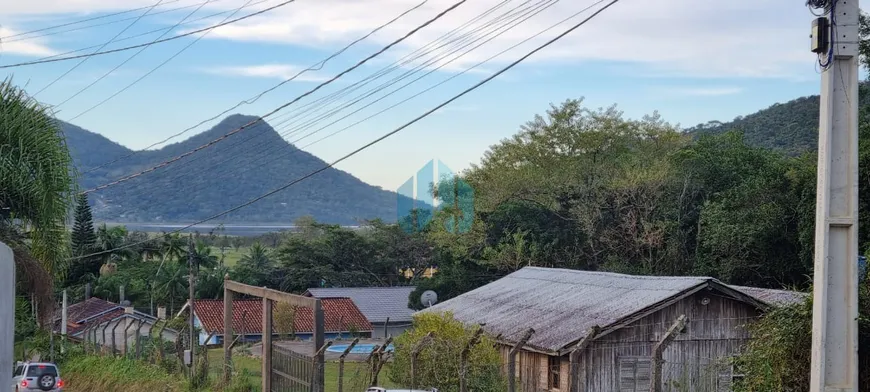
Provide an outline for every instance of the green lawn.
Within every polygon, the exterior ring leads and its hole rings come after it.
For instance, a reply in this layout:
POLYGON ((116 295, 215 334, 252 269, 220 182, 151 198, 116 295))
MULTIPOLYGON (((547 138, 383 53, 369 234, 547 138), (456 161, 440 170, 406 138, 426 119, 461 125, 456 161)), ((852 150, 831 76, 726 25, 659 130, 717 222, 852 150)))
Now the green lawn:
MULTIPOLYGON (((229 267, 235 266, 238 262, 244 255, 248 253, 248 247, 240 247, 238 251, 231 247, 224 249, 225 260, 224 258, 224 264, 229 267)), ((219 247, 212 247, 212 254, 220 257, 221 251, 219 247)))
MULTIPOLYGON (((367 364, 347 362, 345 365, 344 384, 344 391, 357 392, 354 387, 364 388, 361 380, 365 380, 368 369, 367 364)), ((238 355, 234 357, 234 365, 238 370, 245 369, 253 376, 252 379, 257 386, 262 385, 261 374, 262 361, 258 358, 238 355)), ((338 382, 339 366, 337 362, 327 362, 325 369, 325 392, 338 392, 338 382)), ((210 374, 213 377, 219 377, 222 372, 222 367, 223 361, 222 348, 208 350, 210 374)), ((382 368, 379 378, 380 386, 391 387, 397 387, 388 379, 389 367, 389 363, 382 368)))

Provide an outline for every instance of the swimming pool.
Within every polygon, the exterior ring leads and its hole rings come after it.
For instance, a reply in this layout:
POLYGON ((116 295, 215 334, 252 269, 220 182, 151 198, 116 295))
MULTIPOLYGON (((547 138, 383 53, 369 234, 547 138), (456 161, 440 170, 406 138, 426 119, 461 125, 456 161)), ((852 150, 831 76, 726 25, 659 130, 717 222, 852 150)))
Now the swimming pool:
MULTIPOLYGON (((355 346, 349 353, 356 354, 368 354, 372 352, 377 344, 361 343, 355 346)), ((347 348, 350 344, 337 344, 329 347, 326 351, 334 353, 343 353, 347 348)), ((392 344, 387 347, 386 352, 392 352, 394 348, 392 344)))

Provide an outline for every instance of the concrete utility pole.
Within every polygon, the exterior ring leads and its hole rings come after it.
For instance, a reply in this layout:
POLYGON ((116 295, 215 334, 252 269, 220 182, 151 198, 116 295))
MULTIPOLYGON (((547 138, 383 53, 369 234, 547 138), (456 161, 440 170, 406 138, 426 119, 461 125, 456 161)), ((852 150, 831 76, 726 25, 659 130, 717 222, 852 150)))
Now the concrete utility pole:
POLYGON ((811 377, 810 392, 858 392, 858 386, 858 264, 858 123, 858 36, 859 0, 818 0, 810 3, 827 11, 826 17, 815 21, 813 50, 818 53, 823 69, 822 77, 818 157, 816 222, 814 266, 813 323, 811 377))
MULTIPOLYGON (((195 264, 194 257, 195 251, 192 233, 189 238, 188 260, 189 268, 189 301, 188 305, 189 317, 189 337, 191 357, 191 369, 195 369, 195 360, 196 356, 195 350, 198 343, 196 336, 194 325, 194 309, 195 287, 195 264)), ((192 370, 190 375, 194 375, 192 370)))
MULTIPOLYGON (((14 346, 15 295, 15 265, 12 250, 0 241, 0 368, 5 372, 13 368, 14 346)), ((0 392, 12 391, 12 384, 5 382, 0 382, 0 392)))

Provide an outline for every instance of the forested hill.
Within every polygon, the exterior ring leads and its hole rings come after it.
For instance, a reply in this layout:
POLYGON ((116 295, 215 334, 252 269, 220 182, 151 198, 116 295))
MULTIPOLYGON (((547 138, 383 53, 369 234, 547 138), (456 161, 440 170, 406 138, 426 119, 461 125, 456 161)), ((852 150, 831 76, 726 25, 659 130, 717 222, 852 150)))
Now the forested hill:
MULTIPOLYGON (((201 150, 170 165, 124 183, 90 194, 96 220, 118 222, 187 222, 204 218, 243 203, 324 166, 325 162, 287 142, 268 123, 260 122, 208 148, 201 150)), ((311 215, 323 223, 352 224, 361 219, 380 218, 389 221, 395 221, 396 194, 368 184, 341 170, 329 169, 301 183, 215 222, 290 223, 297 217, 311 215)), ((99 166, 129 155, 132 151, 99 135, 71 124, 61 123, 67 142, 79 171, 81 187, 88 189, 147 168, 207 143, 255 119, 251 116, 231 115, 211 129, 179 143, 167 145, 157 150, 142 151, 104 167, 99 166)))
POLYGON ((752 114, 740 116, 729 122, 711 121, 686 130, 698 135, 709 133, 720 134, 728 131, 737 130, 744 132, 745 140, 751 145, 781 150, 793 155, 816 149, 819 120, 819 95, 799 98, 785 103, 778 103, 752 114))
MULTIPOLYGON (((698 135, 709 133, 719 134, 734 130, 743 131, 745 140, 749 145, 770 148, 786 152, 791 155, 797 155, 806 151, 815 151, 817 147, 819 119, 819 95, 814 95, 797 99, 784 103, 777 103, 767 108, 745 116, 739 116, 730 122, 711 121, 688 129, 685 131, 698 135)), ((860 88, 861 103, 862 107, 868 106, 867 96, 870 92, 870 84, 863 82, 860 88)))

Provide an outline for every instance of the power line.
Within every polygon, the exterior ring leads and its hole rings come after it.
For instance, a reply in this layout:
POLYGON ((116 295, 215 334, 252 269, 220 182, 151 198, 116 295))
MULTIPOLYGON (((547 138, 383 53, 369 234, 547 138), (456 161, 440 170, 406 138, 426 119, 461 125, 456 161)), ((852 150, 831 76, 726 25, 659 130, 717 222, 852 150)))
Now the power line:
MULTIPOLYGON (((112 99, 130 88, 151 74, 156 71, 188 49, 210 33, 213 30, 209 30, 189 43, 184 47, 149 71, 115 93, 87 109, 70 119, 72 121, 88 113, 112 99)), ((225 21, 230 18, 238 12, 245 6, 251 3, 254 0, 249 0, 244 5, 238 8, 231 14, 226 17, 225 21)), ((147 47, 141 49, 139 53, 147 48, 147 47)))
MULTIPOLYGON (((175 28, 171 26, 169 27, 163 27, 137 34, 117 39, 113 42, 117 43, 137 38, 159 32, 175 28)), ((100 46, 100 44, 90 46, 39 58, 38 60, 50 59, 84 51, 90 49, 95 48, 100 46)), ((235 10, 229 10, 218 12, 194 19, 181 24, 183 25, 192 24, 203 20, 233 12, 235 10)), ((248 8, 270 1, 271 0, 260 0, 243 7, 248 8)), ((210 0, 214 2, 221 0, 210 0)))
POLYGON ((349 68, 336 75, 332 78, 320 84, 314 88, 275 109, 263 116, 225 134, 201 146, 189 151, 142 171, 123 177, 119 179, 82 192, 82 194, 86 194, 125 182, 132 179, 166 166, 196 152, 209 147, 255 124, 289 106, 307 96, 315 92, 324 86, 329 84, 381 54, 442 17, 466 2, 468 0, 460 0, 431 19, 413 29, 400 38, 396 40, 349 68))
MULTIPOLYGON (((8 38, 16 37, 20 36, 53 29, 83 23, 90 21, 97 20, 120 15, 149 8, 152 6, 144 6, 138 8, 97 16, 81 20, 69 22, 63 24, 27 31, 6 36, 0 38, 4 40, 8 38)), ((164 3, 164 5, 178 2, 181 0, 171 0, 164 3)))
MULTIPOLYGON (((43 34, 7 40, 4 42, 15 42, 41 38, 61 34, 79 31, 113 24, 136 19, 138 17, 128 17, 130 18, 118 19, 102 23, 95 24, 43 34)), ((150 13, 146 16, 150 17, 186 9, 204 5, 209 1, 205 2, 177 7, 150 13)), ((81 22, 73 22, 32 31, 30 33, 54 29, 80 23, 91 20, 98 19, 112 15, 117 15, 117 13, 99 17, 87 19, 81 22)), ((2 38, 18 37, 29 33, 19 33, 2 38)), ((181 0, 174 0, 160 4, 165 5, 179 1, 181 0)), ((148 7, 142 7, 134 10, 122 12, 126 13, 141 9, 150 8, 148 7)), ((214 2, 219 0, 211 0, 214 2)))
MULTIPOLYGON (((284 133, 278 133, 284 138, 299 131, 309 128, 321 120, 329 117, 420 71, 488 36, 494 32, 499 32, 494 36, 489 38, 458 56, 435 68, 410 82, 343 117, 287 144, 272 145, 261 151, 261 155, 265 155, 276 148, 293 146, 299 141, 312 135, 380 101, 459 59, 465 55, 487 43, 555 4, 559 0, 545 0, 535 4, 524 14, 520 13, 516 19, 509 20, 507 24, 483 35, 453 50, 445 55, 431 59, 406 72, 398 77, 378 86, 347 104, 332 111, 332 112, 295 129, 284 133), (507 30, 497 31, 506 26, 507 30)), ((445 83, 520 45, 557 26, 565 21, 565 20, 507 49, 496 55, 473 66, 390 107, 354 123, 330 135, 334 135, 408 101, 445 83)), ((238 158, 240 154, 232 154, 227 158, 209 166, 218 166, 238 158)), ((259 133, 226 148, 228 149, 257 137, 261 137, 264 133, 259 133)), ((200 156, 183 162, 180 166, 188 165, 204 157, 200 156)), ((570 19, 602 2, 602 0, 566 19, 570 19)), ((185 175, 194 177, 208 169, 204 168, 196 173, 185 173, 185 175)), ((458 37, 462 38, 473 35, 478 28, 458 37)), ((258 150, 265 142, 256 145, 250 150, 258 150)), ((254 167, 249 167, 240 172, 234 172, 234 174, 244 173, 254 167)), ((285 149, 284 152, 293 153, 300 150, 285 149)), ((305 146, 304 148, 323 140, 324 138, 305 146)), ((516 7, 505 14, 509 14, 520 7, 516 7)), ((488 27, 488 23, 482 27, 488 27)), ((277 128, 277 124, 272 126, 277 128)))
MULTIPOLYGON (((456 95, 436 106, 399 127, 379 137, 319 169, 312 172, 240 205, 234 207, 170 232, 170 234, 174 234, 220 217, 244 208, 320 173, 401 131, 489 82, 527 59, 533 55, 556 42, 582 26, 619 1, 620 0, 612 0, 586 18, 506 66, 456 95)), ((112 249, 72 258, 67 261, 104 254, 140 245, 155 240, 153 238, 112 249)))
MULTIPOLYGON (((275 117, 275 119, 280 118, 288 114, 297 113, 295 116, 291 116, 290 119, 297 117, 300 113, 316 112, 320 109, 309 109, 317 105, 327 105, 383 76, 447 45, 461 40, 488 26, 494 21, 498 21, 506 15, 520 7, 518 6, 480 27, 476 28, 442 44, 418 54, 417 53, 443 40, 452 36, 466 27, 488 15, 511 0, 506 0, 495 6, 458 27, 389 65, 372 74, 367 77, 329 95, 299 106, 293 111, 275 117)), ((230 145, 228 149, 262 136, 261 132, 230 145)), ((183 167, 205 157, 200 156, 185 161, 178 164, 178 168, 183 167)), ((233 159, 233 156, 229 159, 219 162, 221 164, 233 159)), ((523 4, 528 3, 532 0, 526 0, 523 4)), ((285 123, 285 120, 274 126, 285 123)))
POLYGON ((162 43, 186 37, 192 35, 211 30, 247 19, 270 11, 289 4, 296 0, 288 0, 273 6, 252 13, 245 16, 211 26, 199 29, 182 34, 152 42, 103 51, 99 51, 89 54, 49 59, 44 59, 5 65, 0 65, 0 69, 54 62, 70 60, 80 58, 89 57, 125 51, 151 45, 157 43, 162 43))
MULTIPOLYGON (((299 76, 306 72, 319 70, 323 68, 328 61, 340 55, 353 46, 369 37, 375 33, 397 21, 411 12, 417 9, 429 1, 426 0, 413 7, 403 12, 394 18, 379 26, 363 36, 353 41, 324 59, 299 72, 291 77, 268 89, 261 92, 255 96, 239 102, 234 106, 208 119, 202 121, 195 125, 185 129, 164 139, 142 149, 147 150, 161 144, 180 136, 191 130, 196 128, 210 121, 212 121, 245 104, 252 104, 268 93, 295 79, 299 76)), ((87 170, 83 174, 89 173, 106 166, 128 158, 139 153, 141 151, 134 151, 129 154, 87 170)))
MULTIPOLYGON (((69 97, 65 100, 54 106, 56 108, 61 106, 87 90, 132 60, 144 51, 150 47, 150 45, 141 48, 122 62, 92 82, 69 97)), ((160 35, 156 39, 152 40, 152 44, 156 41, 162 38, 176 28, 182 23, 192 16, 208 3, 212 1, 220 1, 218 0, 207 0, 199 5, 199 6, 160 35)), ((227 19, 235 14, 234 12, 227 19)))
MULTIPOLYGON (((134 25, 152 10, 156 7, 161 4, 163 0, 160 0, 153 5, 146 11, 129 24, 111 39, 100 46, 94 53, 98 52, 111 43, 127 30, 134 25)), ((76 69, 85 62, 90 59, 90 56, 82 58, 83 59, 64 73, 45 86, 34 94, 33 95, 34 97, 50 87, 76 69)))

